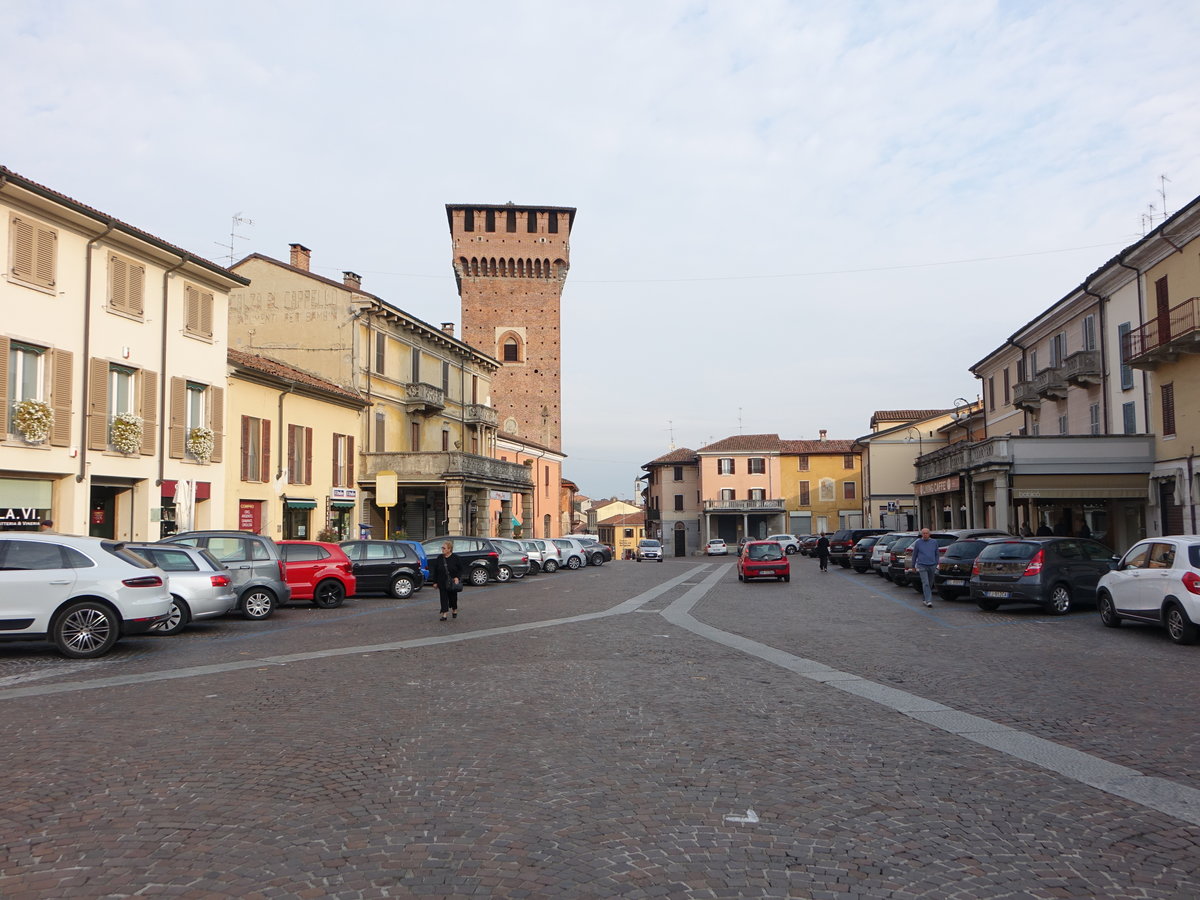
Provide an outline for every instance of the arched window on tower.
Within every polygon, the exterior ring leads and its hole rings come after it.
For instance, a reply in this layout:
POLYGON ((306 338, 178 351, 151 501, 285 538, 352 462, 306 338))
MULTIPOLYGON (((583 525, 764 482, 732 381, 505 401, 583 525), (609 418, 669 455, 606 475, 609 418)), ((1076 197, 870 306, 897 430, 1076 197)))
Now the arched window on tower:
POLYGON ((554 261, 554 277, 560 280, 565 278, 567 266, 566 261, 560 258, 554 261))
POLYGON ((503 336, 501 341, 500 356, 501 361, 508 363, 515 363, 524 361, 523 347, 520 339, 517 335, 510 332, 503 336))
POLYGON ((471 274, 474 276, 479 276, 479 262, 478 258, 471 258, 471 274))

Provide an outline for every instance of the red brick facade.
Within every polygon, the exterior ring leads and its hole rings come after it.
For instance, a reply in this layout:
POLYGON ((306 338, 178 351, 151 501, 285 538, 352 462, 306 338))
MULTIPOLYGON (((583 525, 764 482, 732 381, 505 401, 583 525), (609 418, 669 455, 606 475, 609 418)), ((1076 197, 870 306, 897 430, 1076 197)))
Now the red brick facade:
POLYGON ((453 260, 461 301, 462 340, 482 352, 492 355, 503 364, 492 380, 499 431, 561 451, 560 349, 560 297, 569 267, 569 239, 575 208, 506 205, 446 205, 453 244, 453 260))

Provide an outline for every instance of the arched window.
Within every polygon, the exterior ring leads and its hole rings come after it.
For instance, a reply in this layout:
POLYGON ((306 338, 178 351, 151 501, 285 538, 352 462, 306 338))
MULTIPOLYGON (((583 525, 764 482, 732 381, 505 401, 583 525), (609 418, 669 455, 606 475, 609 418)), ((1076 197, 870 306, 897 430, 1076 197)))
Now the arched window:
POLYGON ((479 275, 479 263, 478 258, 472 258, 471 263, 471 273, 474 277, 479 275))
POLYGON ((469 260, 465 257, 461 257, 459 261, 460 270, 461 274, 465 276, 470 275, 469 260))
POLYGON ((502 258, 499 261, 499 274, 502 278, 507 275, 507 261, 502 258))
POLYGON ((502 362, 514 363, 523 361, 523 357, 522 348, 520 340, 516 335, 509 333, 503 337, 501 344, 501 350, 499 356, 502 362))

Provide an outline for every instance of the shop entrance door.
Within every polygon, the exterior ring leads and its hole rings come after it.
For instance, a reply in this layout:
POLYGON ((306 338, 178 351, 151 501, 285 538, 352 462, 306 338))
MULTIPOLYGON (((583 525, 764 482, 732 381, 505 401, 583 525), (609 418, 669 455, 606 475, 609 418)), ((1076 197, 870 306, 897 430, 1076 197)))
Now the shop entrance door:
POLYGON ((127 489, 105 486, 92 486, 90 496, 89 523, 89 536, 108 539, 115 539, 116 531, 117 496, 127 489))

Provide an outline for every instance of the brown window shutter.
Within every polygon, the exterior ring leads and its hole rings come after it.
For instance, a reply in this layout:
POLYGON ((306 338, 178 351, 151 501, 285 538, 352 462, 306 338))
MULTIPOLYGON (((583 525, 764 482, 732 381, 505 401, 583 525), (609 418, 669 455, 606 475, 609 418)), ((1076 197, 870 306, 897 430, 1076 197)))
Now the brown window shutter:
POLYGON ((250 417, 243 415, 241 418, 241 457, 240 480, 244 482, 249 481, 251 463, 250 452, 250 438, 252 421, 250 417))
POLYGON ((213 448, 211 462, 221 462, 223 458, 223 448, 225 436, 224 431, 224 389, 210 385, 207 391, 208 397, 208 413, 209 421, 208 426, 213 433, 213 448))
POLYGON ((55 286, 57 247, 57 232, 52 229, 44 227, 38 227, 36 231, 37 235, 37 247, 35 259, 35 283, 48 287, 55 286))
POLYGON ((33 224, 24 219, 15 216, 11 219, 12 263, 12 275, 19 280, 30 282, 34 282, 34 252, 35 233, 33 224))
POLYGON ((128 264, 128 312, 141 317, 144 313, 144 301, 145 267, 134 264, 128 264))
POLYGON ((110 289, 110 295, 109 302, 111 307, 118 310, 127 311, 129 303, 128 263, 123 259, 114 255, 109 257, 110 289))
POLYGON ((187 384, 186 379, 176 376, 170 378, 169 443, 169 457, 179 459, 184 457, 186 448, 187 394, 187 384))
POLYGON ((191 333, 198 333, 199 327, 200 312, 199 307, 200 303, 199 292, 196 288, 190 285, 185 285, 185 330, 191 333))
POLYGON ((332 472, 332 479, 331 484, 335 487, 343 487, 340 477, 340 473, 338 459, 338 453, 341 436, 335 432, 332 436, 332 450, 331 454, 332 472))
POLYGON ((203 292, 199 294, 199 321, 198 334, 208 337, 212 337, 213 333, 213 296, 212 292, 203 292))
POLYGON ((295 484, 301 483, 303 473, 295 470, 300 467, 295 464, 297 460, 296 443, 297 433, 300 427, 295 425, 287 425, 287 446, 288 484, 295 484))
POLYGON ((261 462, 260 481, 265 483, 270 481, 270 450, 271 424, 270 420, 264 419, 261 422, 261 462))
POLYGON ((355 440, 353 436, 347 436, 347 461, 346 470, 347 474, 346 479, 347 482, 346 487, 354 487, 355 483, 354 471, 355 465, 355 440))
POLYGON ((88 418, 87 425, 87 444, 89 449, 104 450, 108 448, 109 429, 107 404, 108 396, 107 391, 110 366, 106 360, 93 357, 90 361, 88 418))
POLYGON ((140 414, 143 420, 142 440, 140 450, 141 455, 153 455, 156 447, 158 427, 157 416, 158 408, 158 374, 148 370, 142 370, 140 374, 141 388, 141 409, 140 414))
MULTIPOLYGON (((7 404, 9 400, 8 385, 11 343, 9 338, 0 335, 0 402, 7 404)), ((3 413, 0 413, 0 434, 4 434, 9 425, 11 409, 5 405, 3 413)))
POLYGON ((304 476, 304 484, 308 485, 312 485, 312 451, 313 429, 310 427, 304 427, 304 447, 305 453, 304 476))

